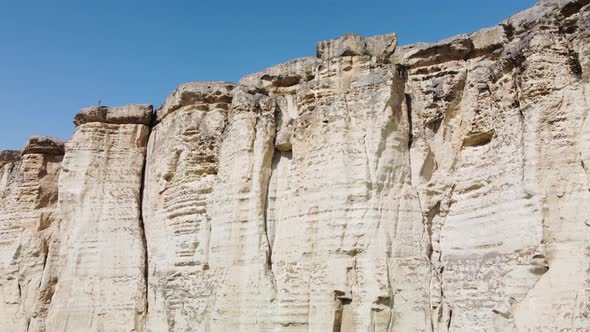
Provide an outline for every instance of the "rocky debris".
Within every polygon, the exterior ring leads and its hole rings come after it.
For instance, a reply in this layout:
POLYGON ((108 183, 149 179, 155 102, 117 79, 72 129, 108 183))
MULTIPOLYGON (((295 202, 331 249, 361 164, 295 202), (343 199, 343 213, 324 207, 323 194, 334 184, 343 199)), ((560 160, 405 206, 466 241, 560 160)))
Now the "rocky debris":
MULTIPOLYGON (((588 195, 585 167, 575 167, 576 150, 588 151, 588 123, 578 119, 586 119, 588 114, 587 85, 584 81, 583 57, 579 46, 587 43, 587 34, 578 29, 589 6, 579 8, 579 12, 564 17, 561 3, 548 1, 507 20, 497 27, 431 44, 401 48, 396 55, 408 69, 407 89, 412 111, 413 144, 411 149, 414 187, 418 191, 431 238, 433 278, 431 296, 434 330, 526 330, 543 331, 588 329, 587 310, 575 294, 588 293, 588 274, 577 267, 588 265, 589 256, 581 253, 588 239, 582 232, 585 211, 568 209, 562 198, 568 196, 568 202, 584 201, 588 195), (569 236, 563 227, 567 227, 581 236, 569 236)), ((589 153, 580 152, 581 165, 589 153)))
MULTIPOLYGON (((223 271, 211 266, 209 260, 211 224, 210 207, 211 194, 219 171, 219 151, 229 119, 232 100, 235 93, 235 85, 225 82, 204 82, 185 84, 176 89, 158 111, 158 120, 153 128, 148 142, 143 194, 143 217, 147 248, 148 284, 149 293, 147 299, 150 310, 146 318, 148 331, 163 331, 175 328, 184 329, 205 330, 216 298, 215 293, 223 271), (192 309, 188 311, 177 305, 179 302, 192 309)), ((241 160, 235 157, 235 167, 242 167, 241 160)))
POLYGON ((74 124, 77 126, 87 123, 98 122, 112 124, 137 124, 150 125, 151 121, 153 108, 151 105, 141 104, 132 104, 120 107, 94 106, 82 110, 74 117, 74 124))
POLYGON ((409 68, 425 67, 444 63, 452 61, 462 61, 488 55, 501 48, 508 42, 507 29, 506 27, 499 25, 494 27, 483 29, 469 35, 460 35, 435 43, 421 43, 400 47, 393 56, 396 61, 403 64, 409 68))
POLYGON ((507 31, 505 27, 501 26, 495 26, 495 27, 483 29, 470 35, 471 40, 473 45, 473 50, 479 54, 484 54, 492 52, 497 49, 502 48, 508 41, 507 31))
POLYGON ((473 42, 468 35, 460 35, 446 40, 431 44, 420 43, 400 48, 396 56, 397 60, 409 68, 428 66, 456 60, 466 60, 473 51, 474 47, 473 42))

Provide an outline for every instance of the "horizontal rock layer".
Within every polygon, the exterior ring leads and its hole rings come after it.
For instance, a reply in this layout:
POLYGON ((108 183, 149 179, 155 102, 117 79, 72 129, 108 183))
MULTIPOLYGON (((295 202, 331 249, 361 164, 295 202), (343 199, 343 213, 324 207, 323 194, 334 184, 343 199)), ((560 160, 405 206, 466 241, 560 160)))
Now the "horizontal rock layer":
POLYGON ((48 137, 32 137, 22 151, 0 151, 0 316, 7 331, 590 331, 590 90, 590 0, 544 0, 494 27, 431 44, 398 45, 395 33, 365 38, 351 34, 317 44, 316 57, 300 58, 244 77, 238 82, 198 82, 182 84, 155 113, 150 105, 100 106, 82 110, 75 118, 76 132, 67 143, 48 137))
MULTIPOLYGON (((104 331, 143 331, 146 308, 146 295, 145 268, 146 255, 141 212, 141 199, 142 179, 149 127, 138 122, 137 116, 149 123, 151 114, 143 115, 150 107, 130 105, 122 108, 102 108, 107 113, 121 112, 108 118, 117 118, 116 124, 108 121, 79 123, 75 133, 66 145, 59 185, 58 215, 59 219, 59 242, 56 275, 57 282, 47 317, 46 328, 50 331, 79 330, 104 331)), ((88 114, 84 109, 76 118, 80 119, 88 114)))
POLYGON ((95 122, 114 124, 135 124, 150 125, 152 116, 152 105, 134 104, 122 107, 110 107, 102 106, 90 107, 82 110, 75 116, 74 123, 77 127, 83 124, 95 122))
POLYGON ((0 311, 3 329, 9 331, 43 330, 45 326, 44 322, 55 286, 54 271, 55 254, 60 232, 57 217, 58 183, 64 151, 63 142, 57 139, 46 137, 33 137, 26 144, 21 158, 20 153, 10 152, 0 153, 0 283, 2 292, 0 292, 0 311))

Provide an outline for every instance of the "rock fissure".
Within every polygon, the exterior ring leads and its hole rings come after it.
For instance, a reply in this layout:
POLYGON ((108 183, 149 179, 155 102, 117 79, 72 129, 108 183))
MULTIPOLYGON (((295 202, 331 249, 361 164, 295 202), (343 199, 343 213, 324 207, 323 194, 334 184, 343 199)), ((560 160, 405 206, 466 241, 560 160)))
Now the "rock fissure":
MULTIPOLYGON (((138 201, 139 209, 139 223, 140 233, 143 251, 143 260, 144 268, 143 275, 145 286, 145 295, 144 297, 145 307, 144 311, 139 313, 143 317, 139 318, 143 321, 148 314, 149 310, 149 302, 147 296, 149 289, 149 271, 148 246, 143 214, 144 198, 144 194, 146 183, 147 153, 143 160, 141 171, 141 175, 139 193, 139 203, 138 201)), ((154 119, 155 115, 152 114, 152 116, 149 127, 148 140, 151 133, 151 129, 154 125, 154 119)), ((139 329, 144 329, 142 325, 139 329)))

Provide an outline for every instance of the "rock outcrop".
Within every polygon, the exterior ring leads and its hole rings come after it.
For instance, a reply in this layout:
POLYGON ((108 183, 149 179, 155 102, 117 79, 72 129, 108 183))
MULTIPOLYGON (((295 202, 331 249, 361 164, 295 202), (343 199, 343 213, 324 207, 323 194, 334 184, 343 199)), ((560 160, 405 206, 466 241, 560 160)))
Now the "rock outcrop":
POLYGON ((59 243, 55 276, 57 282, 47 317, 46 329, 50 331, 142 331, 147 308, 145 270, 146 254, 141 212, 142 180, 147 142, 150 131, 149 125, 152 109, 149 105, 130 105, 122 108, 108 108, 102 107, 83 110, 76 117, 76 132, 67 143, 59 183, 58 215, 59 219, 59 243), (122 115, 109 116, 115 112, 122 115))
POLYGON ((56 219, 56 212, 58 197, 58 188, 57 184, 64 152, 64 142, 57 139, 46 137, 32 137, 26 144, 22 154, 11 151, 0 153, 0 303, 3 330, 14 331, 41 330, 55 285, 53 265, 59 231, 56 219))
POLYGON ((75 116, 76 131, 67 144, 48 137, 32 137, 21 152, 0 152, 0 318, 8 331, 590 331, 590 43, 590 0, 544 0, 494 27, 431 44, 416 44, 398 47, 395 33, 365 38, 351 34, 317 44, 315 57, 301 58, 243 77, 238 83, 204 82, 182 84, 155 113, 149 105, 87 108, 75 116))
POLYGON ((400 61, 408 66, 407 99, 412 108, 413 137, 412 150, 413 183, 419 194, 433 249, 431 257, 433 272, 431 296, 433 316, 450 330, 582 331, 590 329, 589 304, 590 233, 585 221, 590 214, 590 188, 584 162, 588 143, 587 126, 589 90, 585 49, 588 30, 582 24, 590 14, 589 7, 580 1, 558 3, 547 1, 504 22, 498 27, 434 44, 404 47, 399 50, 400 61), (576 4, 580 12, 566 10, 576 4))

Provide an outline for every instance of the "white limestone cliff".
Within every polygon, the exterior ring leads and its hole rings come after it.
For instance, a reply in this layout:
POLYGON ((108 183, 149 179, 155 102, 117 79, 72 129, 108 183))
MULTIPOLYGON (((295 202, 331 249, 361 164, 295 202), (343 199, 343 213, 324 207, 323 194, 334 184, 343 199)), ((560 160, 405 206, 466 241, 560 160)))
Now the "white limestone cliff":
POLYGON ((366 38, 351 34, 317 44, 316 57, 300 58, 244 77, 238 82, 199 82, 183 84, 154 113, 149 105, 129 105, 119 108, 95 107, 83 110, 75 117, 76 133, 65 145, 54 139, 34 136, 21 152, 0 152, 0 330, 26 331, 590 331, 590 19, 590 0, 545 0, 493 27, 431 44, 398 45, 395 33, 366 38))
POLYGON ((58 231, 56 223, 56 208, 58 196, 57 180, 60 173, 60 166, 64 152, 64 143, 57 139, 46 137, 32 137, 27 143, 22 153, 6 152, 0 153, 0 281, 1 288, 0 297, 0 314, 2 318, 2 329, 8 331, 20 331, 33 330, 44 321, 55 283, 53 279, 51 266, 54 260, 58 231))
POLYGON ((146 254, 141 215, 141 200, 142 178, 152 107, 145 105, 130 105, 120 109, 101 107, 83 110, 76 117, 76 131, 66 145, 59 185, 58 215, 59 219, 58 237, 60 242, 56 272, 57 283, 50 305, 45 329, 51 331, 142 331, 146 307, 145 261, 146 254), (97 112, 106 116, 96 116, 97 112))

